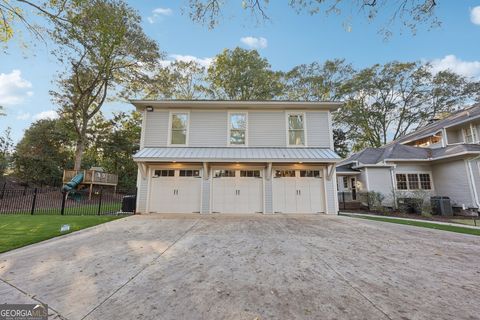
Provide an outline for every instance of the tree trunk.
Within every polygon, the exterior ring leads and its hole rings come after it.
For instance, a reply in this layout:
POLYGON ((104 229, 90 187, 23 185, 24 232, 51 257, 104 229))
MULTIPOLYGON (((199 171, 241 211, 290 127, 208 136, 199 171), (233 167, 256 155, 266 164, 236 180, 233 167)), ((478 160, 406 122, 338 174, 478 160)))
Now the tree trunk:
POLYGON ((75 155, 74 170, 81 170, 81 165, 83 154, 85 148, 85 144, 83 140, 84 139, 78 139, 76 145, 75 155))

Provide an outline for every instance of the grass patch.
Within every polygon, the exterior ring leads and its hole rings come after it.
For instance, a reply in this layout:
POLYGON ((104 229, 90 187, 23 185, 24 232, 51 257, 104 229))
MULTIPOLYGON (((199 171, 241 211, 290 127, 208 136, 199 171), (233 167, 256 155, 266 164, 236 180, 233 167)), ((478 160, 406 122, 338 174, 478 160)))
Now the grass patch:
POLYGON ((13 215, 0 216, 0 253, 31 244, 76 231, 110 221, 123 217, 121 216, 76 216, 42 215, 27 216, 13 215), (70 224, 70 231, 66 232, 60 232, 60 227, 65 224, 70 224))
POLYGON ((365 216, 360 216, 344 214, 345 215, 351 217, 364 219, 377 221, 407 225, 420 227, 440 230, 473 235, 480 236, 480 229, 475 229, 458 226, 454 226, 439 224, 432 222, 415 221, 405 220, 393 218, 375 217, 365 216))
MULTIPOLYGON (((98 204, 89 204, 91 205, 86 205, 70 207, 66 207, 64 210, 64 215, 96 215, 98 212, 98 204)), ((106 203, 101 205, 101 213, 110 212, 117 212, 121 210, 121 203, 106 203)), ((48 208, 44 209, 35 209, 34 215, 59 215, 61 212, 61 208, 48 208)), ((22 212, 19 214, 30 214, 30 212, 22 212)))

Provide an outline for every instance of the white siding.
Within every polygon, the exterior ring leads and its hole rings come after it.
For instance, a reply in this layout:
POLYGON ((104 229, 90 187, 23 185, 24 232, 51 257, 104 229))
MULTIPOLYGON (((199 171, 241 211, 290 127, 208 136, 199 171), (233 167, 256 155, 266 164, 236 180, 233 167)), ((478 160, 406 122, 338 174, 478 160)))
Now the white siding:
POLYGON ((368 191, 372 191, 380 193, 384 196, 383 205, 393 206, 393 197, 392 180, 391 169, 388 167, 375 168, 369 167, 367 173, 368 171, 368 191))
POLYGON ((190 114, 189 141, 189 146, 194 147, 223 147, 227 146, 227 111, 192 111, 190 114))
POLYGON ((140 213, 145 213, 146 211, 147 196, 148 186, 148 181, 147 177, 142 178, 140 171, 141 170, 138 170, 137 179, 137 200, 136 211, 140 213))
POLYGON ((474 207, 479 208, 478 206, 480 199, 480 160, 471 160, 471 165, 473 177, 473 181, 474 187, 472 191, 472 192, 476 192, 476 198, 474 194, 474 196, 475 204, 474 202, 474 207))
POLYGON ((145 123, 144 146, 147 147, 161 147, 167 145, 168 133, 169 115, 169 111, 156 111, 152 112, 145 112, 145 116, 144 119, 145 123))
POLYGON ((322 111, 316 111, 314 112, 306 112, 307 143, 309 147, 325 147, 329 148, 331 143, 330 142, 330 130, 328 112, 322 111))
POLYGON ((452 204, 460 207, 464 205, 468 207, 473 207, 472 192, 469 182, 467 168, 466 164, 464 160, 460 160, 451 162, 434 165, 432 166, 433 178, 435 185, 436 196, 447 196, 451 198, 452 204))
POLYGON ((249 147, 285 147, 287 137, 285 112, 281 111, 250 111, 248 115, 248 137, 249 141, 248 143, 249 147))
POLYGON ((326 213, 329 214, 337 214, 338 212, 338 208, 337 187, 335 177, 335 173, 330 180, 328 180, 326 174, 325 175, 323 179, 325 179, 325 196, 327 204, 326 209, 326 213))

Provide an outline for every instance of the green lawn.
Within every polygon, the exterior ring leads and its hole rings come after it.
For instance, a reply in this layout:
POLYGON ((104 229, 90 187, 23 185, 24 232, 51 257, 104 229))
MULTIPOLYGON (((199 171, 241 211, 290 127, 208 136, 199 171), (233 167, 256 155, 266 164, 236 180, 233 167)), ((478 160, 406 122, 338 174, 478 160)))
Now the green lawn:
POLYGON ((352 217, 371 220, 392 223, 421 227, 453 232, 474 235, 480 236, 480 229, 475 229, 458 226, 453 226, 441 224, 438 224, 434 222, 414 221, 406 220, 391 218, 378 217, 362 216, 356 216, 345 214, 341 214, 347 216, 352 217))
MULTIPOLYGON (((98 204, 91 204, 89 205, 84 205, 72 207, 67 207, 63 210, 65 215, 96 215, 98 212, 98 204)), ((121 210, 121 203, 106 203, 101 205, 101 213, 110 212, 117 212, 121 210)), ((34 214, 37 215, 59 215, 61 210, 60 208, 54 208, 40 209, 36 208, 34 214)), ((22 214, 30 214, 30 212, 19 213, 22 214)))
POLYGON ((82 229, 117 219, 123 216, 70 216, 48 215, 24 215, 4 215, 0 217, 0 253, 48 239, 82 229), (60 227, 65 224, 70 224, 70 231, 66 232, 60 232, 60 227))

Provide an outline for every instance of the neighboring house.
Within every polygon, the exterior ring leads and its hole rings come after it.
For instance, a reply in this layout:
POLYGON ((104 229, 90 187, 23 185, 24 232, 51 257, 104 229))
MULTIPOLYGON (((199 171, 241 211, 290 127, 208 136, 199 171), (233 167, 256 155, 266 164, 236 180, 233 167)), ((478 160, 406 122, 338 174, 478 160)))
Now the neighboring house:
POLYGON ((411 196, 415 194, 427 196, 433 195, 450 197, 455 208, 479 210, 480 206, 480 103, 472 107, 455 113, 448 117, 431 123, 380 148, 367 148, 351 156, 337 165, 337 181, 339 188, 339 192, 346 192, 349 196, 353 188, 355 193, 369 191, 381 192, 385 197, 384 205, 391 206, 395 205, 395 198, 411 196))
POLYGON ((335 176, 335 163, 341 160, 333 150, 331 113, 342 104, 329 102, 235 101, 153 101, 137 100, 131 102, 143 116, 140 151, 133 157, 138 166, 138 183, 137 212, 144 213, 317 213, 337 214, 338 206, 335 176))

